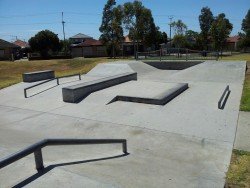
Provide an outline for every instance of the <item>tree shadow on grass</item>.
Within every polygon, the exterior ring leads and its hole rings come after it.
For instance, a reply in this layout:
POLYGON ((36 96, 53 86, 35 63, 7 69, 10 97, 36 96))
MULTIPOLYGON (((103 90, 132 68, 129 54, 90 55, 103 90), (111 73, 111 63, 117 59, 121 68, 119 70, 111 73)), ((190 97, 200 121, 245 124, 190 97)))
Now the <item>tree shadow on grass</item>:
POLYGON ((79 164, 93 162, 107 160, 118 158, 124 157, 128 155, 129 155, 129 153, 125 153, 127 154, 124 154, 108 157, 92 159, 80 161, 69 162, 65 163, 61 163, 50 165, 46 167, 42 170, 31 176, 14 186, 12 187, 15 188, 20 188, 25 186, 34 181, 40 177, 54 169, 54 168, 62 166, 74 165, 79 164))

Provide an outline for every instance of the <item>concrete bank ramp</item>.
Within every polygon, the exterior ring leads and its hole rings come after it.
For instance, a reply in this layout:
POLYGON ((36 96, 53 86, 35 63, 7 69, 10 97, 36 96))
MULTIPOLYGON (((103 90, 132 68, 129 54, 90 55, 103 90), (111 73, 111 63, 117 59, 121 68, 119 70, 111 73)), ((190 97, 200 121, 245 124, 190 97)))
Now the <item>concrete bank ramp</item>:
POLYGON ((112 76, 125 73, 136 72, 139 74, 147 74, 154 71, 158 70, 158 69, 139 61, 116 61, 118 62, 110 63, 105 63, 99 64, 86 74, 88 76, 103 77, 112 76))
POLYGON ((103 64, 99 64, 96 66, 86 74, 87 76, 100 77, 104 77, 113 76, 125 73, 131 73, 135 72, 131 67, 124 63, 125 64, 109 63, 101 63, 103 64))

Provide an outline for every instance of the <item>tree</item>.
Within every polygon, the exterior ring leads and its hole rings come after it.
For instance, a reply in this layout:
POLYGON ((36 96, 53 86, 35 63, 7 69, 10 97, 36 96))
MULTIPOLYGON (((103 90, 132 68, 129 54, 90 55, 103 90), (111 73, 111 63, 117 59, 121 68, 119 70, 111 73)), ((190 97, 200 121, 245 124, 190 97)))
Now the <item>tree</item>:
POLYGON ((249 9, 245 17, 242 21, 242 31, 244 31, 244 33, 240 33, 241 41, 240 39, 239 43, 238 47, 241 49, 247 50, 245 49, 249 47, 250 47, 250 9, 249 9))
POLYGON ((211 26, 211 34, 212 42, 214 49, 221 52, 221 54, 224 46, 225 46, 226 42, 226 40, 231 32, 233 28, 233 26, 225 16, 225 14, 223 13, 221 14, 220 14, 216 17, 211 26))
POLYGON ((173 43, 175 47, 179 48, 183 48, 186 47, 187 43, 187 40, 185 36, 181 34, 177 34, 179 35, 175 35, 173 39, 173 43))
POLYGON ((156 50, 160 49, 160 45, 162 44, 166 44, 168 42, 168 38, 166 33, 164 32, 160 32, 162 31, 157 30, 156 37, 156 42, 155 47, 156 45, 156 50))
POLYGON ((60 40, 60 50, 66 54, 69 54, 70 52, 70 48, 71 42, 67 39, 65 40, 60 40))
POLYGON ((249 9, 245 17, 242 21, 242 29, 245 33, 246 36, 250 38, 250 9, 249 9))
POLYGON ((214 19, 213 14, 210 9, 211 8, 205 7, 204 6, 201 10, 201 13, 199 17, 200 28, 201 30, 202 41, 204 48, 208 50, 209 36, 210 29, 214 19))
POLYGON ((174 29, 175 30, 175 34, 178 35, 184 35, 187 30, 187 28, 186 24, 183 23, 182 20, 178 20, 177 22, 173 22, 171 25, 174 29))
POLYGON ((188 30, 187 29, 186 34, 185 36, 187 41, 187 46, 185 47, 189 48, 194 49, 199 49, 199 43, 198 45, 199 41, 199 33, 192 30, 188 30))
POLYGON ((144 7, 140 1, 135 1, 133 2, 128 2, 124 4, 124 17, 123 21, 125 28, 129 33, 129 35, 130 39, 134 42, 134 46, 136 46, 135 51, 135 56, 136 54, 137 49, 138 51, 138 43, 141 42, 145 45, 149 47, 153 46, 151 45, 156 45, 156 37, 158 29, 155 25, 154 20, 152 16, 152 14, 150 10, 144 7))
POLYGON ((122 7, 120 6, 115 7, 116 3, 115 0, 108 0, 103 10, 103 14, 102 21, 101 25, 99 29, 102 34, 101 33, 100 40, 106 45, 108 49, 108 54, 113 56, 114 58, 118 52, 120 48, 120 44, 123 40, 124 39, 123 34, 122 21, 123 15, 122 11, 122 7))
POLYGON ((31 48, 32 51, 39 52, 42 57, 48 57, 49 53, 49 51, 53 51, 54 52, 59 50, 60 49, 60 45, 58 36, 54 33, 51 31, 47 30, 43 30, 43 31, 38 32, 35 36, 30 38, 29 40, 29 44, 31 48))

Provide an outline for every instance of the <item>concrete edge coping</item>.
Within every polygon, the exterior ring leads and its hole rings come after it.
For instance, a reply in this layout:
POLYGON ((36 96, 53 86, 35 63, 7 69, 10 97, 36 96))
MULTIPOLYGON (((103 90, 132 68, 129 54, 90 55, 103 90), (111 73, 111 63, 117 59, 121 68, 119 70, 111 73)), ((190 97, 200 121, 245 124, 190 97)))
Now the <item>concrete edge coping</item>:
POLYGON ((78 88, 92 86, 98 84, 102 83, 100 82, 110 81, 121 77, 126 76, 137 74, 136 72, 131 72, 133 73, 125 73, 112 76, 102 78, 91 81, 86 82, 74 85, 68 86, 61 89, 69 90, 73 90, 78 88))

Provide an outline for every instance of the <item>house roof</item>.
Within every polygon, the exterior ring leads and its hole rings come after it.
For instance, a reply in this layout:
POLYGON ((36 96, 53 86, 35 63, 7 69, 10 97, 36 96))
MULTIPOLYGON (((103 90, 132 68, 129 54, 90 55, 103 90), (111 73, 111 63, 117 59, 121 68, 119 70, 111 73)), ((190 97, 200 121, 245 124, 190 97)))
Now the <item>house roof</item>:
POLYGON ((235 43, 239 41, 240 40, 240 36, 234 36, 227 38, 227 42, 231 43, 235 43))
POLYGON ((0 48, 18 48, 20 47, 10 42, 6 41, 2 39, 0 39, 0 48))
POLYGON ((82 39, 93 38, 89 36, 81 33, 79 33, 75 35, 69 38, 73 39, 82 39))
POLYGON ((104 44, 101 42, 101 41, 93 39, 94 38, 91 38, 87 39, 83 42, 79 44, 74 45, 73 47, 77 47, 92 46, 100 46, 104 44))
POLYGON ((24 41, 17 39, 19 40, 17 40, 14 42, 12 43, 14 44, 21 47, 22 48, 26 48, 30 47, 28 43, 24 41))
POLYGON ((129 43, 133 42, 129 37, 128 35, 124 37, 124 43, 129 43))

